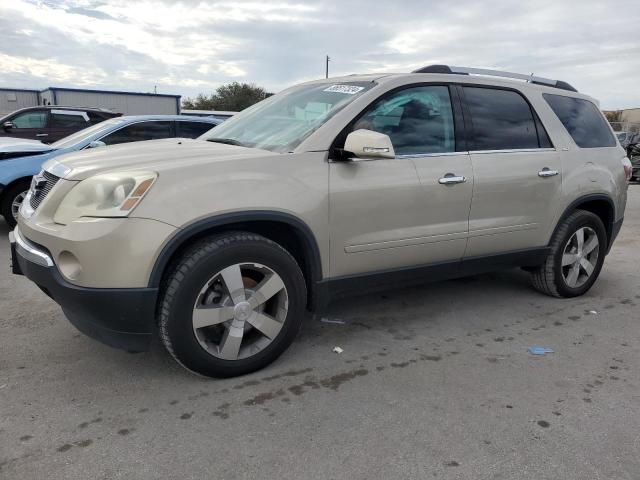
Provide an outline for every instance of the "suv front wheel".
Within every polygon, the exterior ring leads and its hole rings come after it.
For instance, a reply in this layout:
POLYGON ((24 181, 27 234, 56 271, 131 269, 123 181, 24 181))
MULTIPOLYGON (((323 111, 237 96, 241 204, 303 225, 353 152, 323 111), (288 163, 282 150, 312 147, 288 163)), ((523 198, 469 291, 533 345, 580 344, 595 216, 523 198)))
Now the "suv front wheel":
POLYGON ((21 205, 27 194, 30 187, 30 181, 22 181, 8 188, 4 193, 0 206, 0 211, 6 222, 11 228, 15 227, 17 223, 18 213, 21 205))
POLYGON ((534 288, 543 293, 557 297, 573 297, 582 295, 588 291, 597 279, 603 264, 607 246, 607 234, 602 220, 591 212, 578 209, 561 222, 555 233, 551 243, 551 249, 544 264, 532 271, 532 281, 534 288))
POLYGON ((176 263, 167 280, 161 302, 159 325, 161 338, 166 348, 179 363, 190 370, 203 375, 215 377, 227 377, 245 374, 262 368, 272 362, 290 345, 299 329, 305 312, 306 295, 305 280, 295 259, 279 245, 261 236, 245 232, 233 232, 205 239, 186 251, 176 263))

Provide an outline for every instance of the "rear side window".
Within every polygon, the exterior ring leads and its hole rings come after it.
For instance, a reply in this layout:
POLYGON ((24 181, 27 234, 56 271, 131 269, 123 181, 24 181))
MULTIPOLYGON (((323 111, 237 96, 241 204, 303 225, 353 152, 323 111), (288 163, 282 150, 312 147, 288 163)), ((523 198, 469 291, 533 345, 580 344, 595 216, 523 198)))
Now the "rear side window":
POLYGON ((176 122, 177 130, 177 137, 186 138, 196 138, 208 131, 215 126, 214 124, 201 122, 178 121, 176 122))
POLYGON ((83 112, 66 113, 63 111, 52 111, 50 117, 50 126, 54 128, 77 129, 82 129, 90 125, 85 117, 87 113, 83 112))
POLYGON ((89 111, 91 112, 87 112, 90 122, 92 125, 103 121, 113 117, 114 116, 106 113, 94 112, 89 111))
POLYGON ((528 103, 520 94, 514 91, 479 87, 464 87, 464 93, 467 105, 471 114, 473 127, 472 140, 474 150, 530 149, 540 147, 534 116, 528 103))
POLYGON ((147 122, 140 122, 126 126, 106 136, 101 139, 105 144, 110 145, 132 142, 170 138, 174 137, 172 125, 172 121, 151 121, 147 122))
POLYGON ((598 109, 592 102, 583 99, 551 94, 543 94, 544 98, 562 123, 577 145, 581 148, 587 148, 610 147, 616 146, 616 142, 607 123, 598 109))

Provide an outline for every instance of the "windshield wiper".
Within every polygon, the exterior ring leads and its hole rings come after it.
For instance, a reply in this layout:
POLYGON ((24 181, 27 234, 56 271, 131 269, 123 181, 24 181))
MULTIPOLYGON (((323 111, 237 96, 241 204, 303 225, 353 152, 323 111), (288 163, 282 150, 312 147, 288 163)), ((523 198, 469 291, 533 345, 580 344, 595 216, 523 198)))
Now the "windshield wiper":
POLYGON ((211 142, 225 144, 239 146, 244 146, 244 144, 236 140, 228 138, 210 138, 206 141, 211 142))

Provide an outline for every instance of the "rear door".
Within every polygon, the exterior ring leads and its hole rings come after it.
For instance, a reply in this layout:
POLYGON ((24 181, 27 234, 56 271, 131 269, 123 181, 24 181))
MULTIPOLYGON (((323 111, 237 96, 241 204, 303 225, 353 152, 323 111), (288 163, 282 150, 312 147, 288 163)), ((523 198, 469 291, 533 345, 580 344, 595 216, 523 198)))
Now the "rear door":
POLYGON ((469 156, 465 151, 456 151, 456 132, 452 104, 448 86, 439 85, 412 85, 387 93, 369 107, 347 128, 347 132, 362 129, 372 130, 389 135, 395 150, 396 159, 358 159, 344 162, 334 161, 330 163, 330 202, 331 276, 339 276, 458 260, 463 256, 467 240, 469 211, 473 181, 469 156))
POLYGON ((78 110, 52 109, 50 113, 48 132, 48 142, 54 142, 91 125, 89 117, 86 111, 78 110))
POLYGON ((561 195, 562 175, 560 156, 553 147, 545 130, 536 113, 522 93, 514 89, 466 85, 460 88, 465 107, 465 116, 470 134, 470 152, 475 182, 469 218, 469 240, 465 257, 474 257, 539 247, 546 244, 557 201, 561 195))

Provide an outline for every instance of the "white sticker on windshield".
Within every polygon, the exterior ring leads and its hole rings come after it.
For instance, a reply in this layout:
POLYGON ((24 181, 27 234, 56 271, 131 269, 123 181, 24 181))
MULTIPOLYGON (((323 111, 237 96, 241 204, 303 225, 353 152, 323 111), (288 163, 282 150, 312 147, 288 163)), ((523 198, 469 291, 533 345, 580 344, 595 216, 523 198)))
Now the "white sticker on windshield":
POLYGON ((365 89, 364 87, 351 85, 341 85, 337 84, 329 87, 322 91, 329 92, 333 92, 346 94, 353 95, 365 89))

